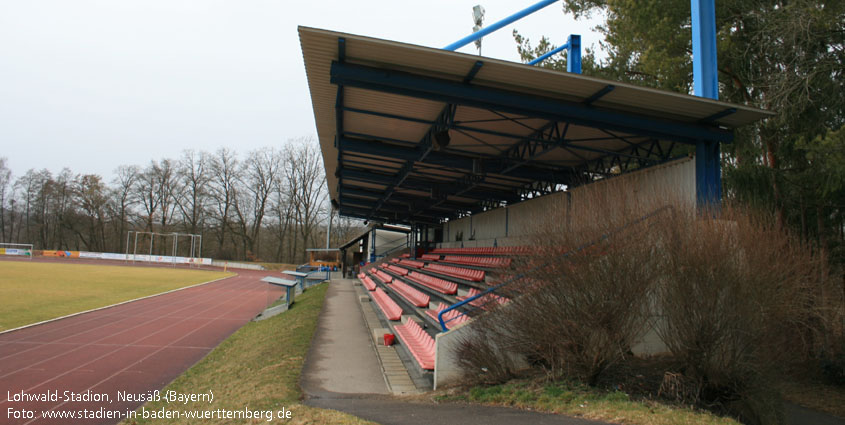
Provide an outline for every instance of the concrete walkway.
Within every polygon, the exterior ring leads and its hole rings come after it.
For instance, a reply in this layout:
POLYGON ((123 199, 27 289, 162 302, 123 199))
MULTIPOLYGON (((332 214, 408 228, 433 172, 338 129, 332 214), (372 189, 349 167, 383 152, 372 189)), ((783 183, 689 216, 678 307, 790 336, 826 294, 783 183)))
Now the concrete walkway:
POLYGON ((318 322, 316 331, 306 361, 301 379, 301 385, 307 396, 319 396, 325 393, 356 394, 388 394, 388 390, 362 316, 356 292, 350 279, 335 279, 330 284, 318 322))

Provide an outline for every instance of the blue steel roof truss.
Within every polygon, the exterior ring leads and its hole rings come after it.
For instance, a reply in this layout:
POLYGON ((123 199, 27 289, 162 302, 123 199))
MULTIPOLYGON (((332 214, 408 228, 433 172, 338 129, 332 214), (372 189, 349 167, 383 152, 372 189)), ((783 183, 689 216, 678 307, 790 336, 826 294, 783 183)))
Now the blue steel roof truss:
POLYGON ((475 85, 471 81, 484 64, 478 60, 460 82, 421 76, 405 72, 347 63, 345 55, 345 40, 338 38, 338 60, 331 65, 331 82, 337 85, 335 145, 338 149, 338 189, 341 214, 366 220, 399 223, 433 224, 582 184, 597 179, 670 161, 676 143, 693 144, 702 140, 713 142, 731 142, 733 134, 712 123, 736 111, 729 109, 695 123, 670 122, 623 112, 598 109, 592 105, 616 88, 610 84, 579 103, 545 98, 475 85), (381 92, 443 102, 445 106, 434 120, 344 105, 344 87, 381 92), (354 113, 425 125, 429 128, 420 140, 413 141, 344 130, 344 113, 352 114, 345 119, 355 119, 354 113), (454 131, 478 146, 496 152, 472 151, 472 143, 461 146, 442 146, 434 140, 437 132, 454 131), (456 120, 457 110, 466 107, 492 113, 491 119, 456 120), (569 136, 571 125, 597 129, 606 136, 569 136), (508 122, 523 132, 490 129, 482 126, 494 122, 508 122), (548 158, 546 154, 556 149, 568 152, 570 160, 548 158))

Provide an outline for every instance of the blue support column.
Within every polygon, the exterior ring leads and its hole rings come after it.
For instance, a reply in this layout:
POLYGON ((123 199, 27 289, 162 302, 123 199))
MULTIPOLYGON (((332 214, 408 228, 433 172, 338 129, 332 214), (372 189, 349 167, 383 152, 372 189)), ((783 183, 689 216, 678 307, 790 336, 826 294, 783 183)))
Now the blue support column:
POLYGON ((573 34, 569 36, 567 43, 568 47, 567 64, 567 72, 581 74, 581 36, 573 34))
MULTIPOLYGON (((715 0, 691 0, 691 14, 693 53, 694 95, 712 99, 718 99, 718 80, 715 9, 715 0)), ((696 145, 696 195, 697 203, 700 208, 710 205, 718 205, 721 200, 721 176, 719 143, 700 141, 696 145)))
POLYGON ((376 258, 376 230, 374 227, 371 232, 370 241, 370 263, 375 262, 376 258))

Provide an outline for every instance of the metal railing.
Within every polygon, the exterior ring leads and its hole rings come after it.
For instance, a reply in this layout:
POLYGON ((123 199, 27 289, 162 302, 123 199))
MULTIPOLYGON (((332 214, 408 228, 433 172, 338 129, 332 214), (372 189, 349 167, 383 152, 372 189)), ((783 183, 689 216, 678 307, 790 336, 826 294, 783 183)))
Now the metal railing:
MULTIPOLYGON (((446 308, 439 312, 437 317, 443 332, 449 331, 446 323, 457 319, 463 315, 468 315, 469 312, 484 308, 488 304, 492 302, 498 302, 495 292, 499 290, 523 279, 534 272, 562 259, 566 260, 573 255, 579 253, 600 243, 636 224, 642 223, 655 216, 665 211, 673 209, 673 206, 664 206, 653 211, 633 221, 618 227, 602 235, 598 238, 594 240, 583 244, 571 250, 565 252, 558 257, 531 268, 527 271, 519 273, 503 282, 480 293, 465 299, 446 308), (460 314, 456 315, 450 319, 444 320, 444 314, 462 307, 469 304, 471 308, 464 311, 459 311, 460 314), (470 304, 488 295, 489 298, 478 304, 470 304)), ((522 285, 530 283, 526 281, 522 285)))

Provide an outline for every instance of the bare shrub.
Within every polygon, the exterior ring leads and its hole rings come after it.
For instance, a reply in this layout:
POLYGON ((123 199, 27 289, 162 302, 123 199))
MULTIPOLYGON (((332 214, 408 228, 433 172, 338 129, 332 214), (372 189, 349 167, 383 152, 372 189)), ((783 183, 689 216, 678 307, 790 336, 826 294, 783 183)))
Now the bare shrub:
POLYGON ((670 351, 681 363, 684 376, 697 384, 701 400, 712 405, 720 405, 749 423, 780 423, 781 417, 777 395, 771 388, 775 374, 792 363, 806 358, 811 349, 816 330, 812 325, 818 322, 818 298, 820 287, 820 263, 811 250, 768 217, 726 207, 717 219, 678 212, 665 222, 661 241, 667 260, 659 288, 659 304, 662 316, 657 332, 670 351))
POLYGON ((496 384, 504 382, 517 376, 519 368, 509 350, 496 345, 503 340, 499 333, 502 317, 495 315, 486 315, 476 319, 475 327, 471 333, 466 333, 461 339, 455 354, 467 383, 478 384, 496 384))

